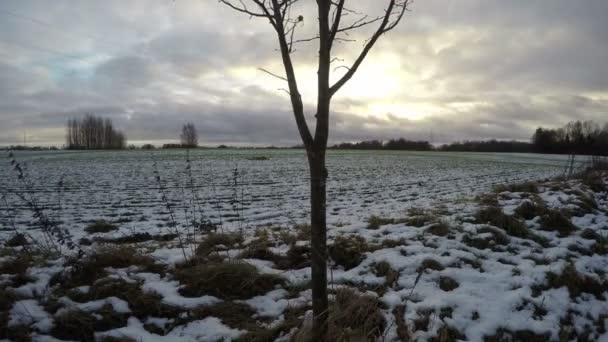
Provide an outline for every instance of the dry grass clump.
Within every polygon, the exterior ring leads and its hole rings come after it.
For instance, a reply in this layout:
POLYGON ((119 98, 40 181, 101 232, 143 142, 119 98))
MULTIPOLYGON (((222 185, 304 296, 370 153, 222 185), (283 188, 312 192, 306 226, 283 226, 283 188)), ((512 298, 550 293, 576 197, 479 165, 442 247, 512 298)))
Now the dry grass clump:
POLYGON ((176 279, 180 281, 185 286, 180 289, 181 294, 188 297, 199 297, 205 295, 210 295, 229 300, 236 299, 248 299, 255 296, 264 294, 274 289, 276 286, 284 284, 284 280, 279 276, 259 273, 256 267, 247 263, 238 261, 231 261, 221 262, 211 261, 209 262, 176 269, 174 274, 176 279))
POLYGON ((417 269, 417 272, 420 273, 428 269, 438 271, 444 270, 444 266, 436 260, 431 258, 428 258, 423 260, 417 269))
POLYGON ((592 277, 584 275, 578 272, 573 264, 569 263, 564 268, 561 273, 557 274, 549 271, 546 275, 547 283, 547 288, 554 288, 567 287, 571 298, 574 299, 584 293, 588 293, 593 295, 600 300, 604 300, 604 292, 608 291, 608 281, 604 280, 604 281, 597 280, 592 277))
POLYGON ((145 232, 143 233, 136 233, 119 237, 113 238, 97 237, 92 240, 96 242, 118 244, 132 244, 144 242, 149 241, 170 241, 178 237, 178 233, 172 233, 153 235, 149 233, 145 232))
POLYGON ((196 255, 202 257, 207 256, 212 253, 217 252, 223 251, 236 248, 243 242, 243 238, 240 234, 236 233, 215 233, 211 232, 213 233, 209 233, 199 245, 196 250, 196 255))
POLYGON ((281 258, 275 261, 275 263, 279 269, 299 269, 311 266, 310 265, 310 246, 301 246, 293 244, 288 251, 285 257, 281 257, 281 258))
POLYGON ((506 184, 498 184, 493 187, 493 191, 497 193, 506 192, 516 192, 535 193, 539 193, 538 184, 534 182, 522 182, 524 183, 506 184))
POLYGON ((374 275, 381 277, 385 277, 386 281, 386 286, 391 287, 396 283, 400 275, 399 271, 394 270, 389 263, 385 261, 382 261, 374 265, 373 269, 374 275))
POLYGON ((498 196, 496 193, 487 193, 476 196, 475 200, 481 205, 484 206, 488 206, 495 207, 499 205, 498 196))
POLYGON ((374 230, 378 230, 381 226, 395 223, 395 220, 390 218, 383 218, 373 215, 369 217, 367 221, 368 223, 367 229, 374 230))
POLYGON ((334 243, 329 246, 329 255, 336 264, 342 266, 346 271, 359 265, 364 258, 364 254, 368 249, 368 245, 363 237, 352 235, 350 236, 337 236, 334 243))
POLYGON ((18 252, 7 260, 3 261, 0 265, 0 274, 5 275, 11 275, 10 284, 14 287, 18 287, 34 280, 31 276, 28 275, 28 268, 36 264, 45 262, 49 256, 48 254, 39 254, 35 251, 29 251, 23 250, 18 252))
POLYGON ((582 183, 589 187, 592 191, 597 192, 603 192, 608 190, 606 183, 605 183, 601 172, 592 171, 588 171, 582 175, 581 179, 582 183))
POLYGON ((484 336, 484 342, 494 342, 515 341, 538 342, 547 342, 551 341, 551 332, 547 332, 540 334, 533 332, 529 330, 522 330, 512 331, 508 329, 503 328, 499 328, 494 335, 488 335, 484 336))
POLYGON ((412 216, 407 218, 406 223, 409 226, 417 227, 419 228, 431 223, 435 221, 436 217, 428 213, 424 213, 426 214, 412 216))
POLYGON ((272 261, 278 269, 300 269, 310 266, 310 247, 303 245, 296 245, 297 239, 292 240, 289 249, 285 255, 274 254, 270 249, 272 243, 266 230, 261 232, 256 234, 257 238, 250 242, 244 249, 240 255, 240 258, 248 258, 272 261))
POLYGON ((73 300, 79 302, 87 302, 112 297, 116 297, 127 302, 134 316, 142 319, 150 316, 155 317, 174 317, 178 315, 180 309, 163 303, 161 295, 141 290, 141 282, 130 283, 120 279, 105 278, 94 283, 86 293, 75 290, 67 292, 67 296, 73 300))
POLYGON ((506 231, 509 235, 522 238, 530 237, 531 233, 525 224, 525 223, 511 216, 505 214, 500 207, 485 207, 478 211, 475 216, 478 223, 490 224, 506 231))
POLYGON ((456 329, 445 324, 438 330, 436 337, 432 337, 427 340, 430 342, 454 342, 459 341, 466 340, 466 336, 456 329))
POLYGON ((570 221, 571 220, 559 211, 552 209, 548 209, 546 213, 541 216, 541 229, 547 231, 554 231, 558 232, 560 237, 564 237, 569 235, 578 228, 570 221))
POLYGON ((9 329, 7 325, 9 320, 9 312, 17 298, 15 294, 12 292, 3 288, 0 288, 0 339, 9 338, 10 332, 13 328, 9 329))
POLYGON ((478 234, 484 234, 485 236, 467 234, 462 237, 462 242, 468 246, 482 250, 482 249, 493 248, 500 245, 503 246, 508 245, 510 240, 505 234, 495 228, 489 227, 482 227, 477 230, 478 234))
POLYGON ((91 285, 98 279, 105 277, 107 273, 104 269, 109 267, 116 268, 124 268, 132 266, 136 266, 145 271, 149 272, 160 273, 164 273, 164 266, 155 263, 151 257, 139 253, 135 248, 128 246, 103 246, 82 259, 75 259, 68 261, 67 265, 72 267, 66 272, 58 274, 51 279, 50 285, 60 284, 64 286, 74 287, 84 285, 91 285))
POLYGON ((108 306, 99 311, 95 312, 96 317, 92 314, 78 309, 71 309, 54 316, 54 325, 50 332, 53 337, 63 340, 88 341, 95 342, 95 331, 104 331, 118 328, 126 326, 128 318, 126 314, 119 314, 113 311, 110 306, 108 306), (96 318, 101 317, 101 319, 96 318))
POLYGON ((303 241, 309 241, 311 238, 311 233, 312 227, 308 224, 297 224, 299 225, 295 225, 296 235, 298 240, 303 241))
POLYGON ((448 292, 453 290, 459 287, 459 283, 457 281, 450 277, 446 276, 441 276, 438 283, 441 290, 448 292))
POLYGON ((334 303, 330 307, 329 316, 330 336, 333 335, 330 340, 340 341, 342 336, 364 336, 368 338, 381 336, 386 326, 386 321, 380 309, 380 303, 376 297, 365 295, 361 295, 350 289, 339 289, 336 294, 334 303))
POLYGON ((432 225, 428 228, 425 231, 433 235, 440 236, 447 236, 449 233, 450 229, 447 223, 443 221, 438 222, 432 225))
POLYGON ((18 233, 13 235, 5 242, 5 246, 8 247, 16 247, 25 246, 29 244, 29 243, 25 235, 21 233, 18 233))
POLYGON ((521 203, 515 210, 515 214, 520 217, 526 220, 530 220, 538 216, 540 216, 546 212, 546 208, 542 205, 536 204, 531 201, 527 200, 521 203))
MULTIPOLYGON (((377 298, 369 295, 362 295, 351 289, 343 288, 337 290, 334 301, 330 304, 328 324, 328 341, 365 341, 374 340, 382 335, 386 327, 386 321, 380 309, 380 303, 377 298)), ((301 331, 299 335, 301 337, 296 341, 308 341, 311 335, 310 331, 301 331)))
POLYGON ((120 229, 115 225, 110 223, 102 219, 100 219, 90 224, 84 229, 87 233, 91 234, 98 233, 106 233, 120 229))

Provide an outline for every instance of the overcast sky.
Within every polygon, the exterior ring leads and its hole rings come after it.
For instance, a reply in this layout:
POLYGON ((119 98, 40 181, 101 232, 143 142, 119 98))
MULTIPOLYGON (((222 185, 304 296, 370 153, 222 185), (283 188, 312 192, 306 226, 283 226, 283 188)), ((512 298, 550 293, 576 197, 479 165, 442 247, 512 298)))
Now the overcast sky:
MULTIPOLYGON (((112 118, 132 143, 167 142, 178 139, 180 126, 187 120, 196 123, 201 144, 293 145, 300 142, 282 82, 258 70, 262 67, 280 74, 282 70, 272 29, 265 20, 251 19, 229 10, 214 0, 120 0, 112 1, 58 0, 1 0, 0 5, 0 145, 21 143, 25 131, 29 144, 63 144, 65 121, 89 113, 112 118)), ((331 142, 402 137, 446 142, 465 139, 528 139, 537 126, 556 127, 575 119, 608 122, 608 0, 416 0, 397 30, 385 35, 351 82, 333 100, 330 137, 331 142)), ((315 99, 315 42, 298 45, 294 58, 308 115, 313 114, 315 99)), ((356 42, 339 44, 335 50, 336 61, 333 79, 340 76, 364 43, 366 32, 350 36, 356 42)), ((293 10, 305 17, 298 34, 304 39, 316 30, 315 1, 302 0, 303 5, 293 10)), ((353 9, 378 14, 387 0, 346 0, 353 9)))

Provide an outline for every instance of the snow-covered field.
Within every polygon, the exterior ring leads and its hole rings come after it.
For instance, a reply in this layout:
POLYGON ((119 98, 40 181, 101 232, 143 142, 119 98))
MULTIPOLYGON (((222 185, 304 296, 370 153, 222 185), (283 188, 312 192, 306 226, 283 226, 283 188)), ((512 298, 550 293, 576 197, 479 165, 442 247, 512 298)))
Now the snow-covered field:
MULTIPOLYGON (((196 196, 192 193, 183 151, 152 152, 30 154, 23 158, 34 181, 36 194, 61 210, 56 213, 74 233, 75 240, 85 237, 91 245, 83 246, 85 257, 30 255, 20 247, 0 248, 0 339, 30 336, 35 340, 166 341, 300 341, 310 314, 310 303, 307 226, 295 225, 305 222, 307 197, 304 159, 301 151, 199 151, 191 159, 196 196), (158 235, 171 232, 162 193, 167 197, 180 225, 189 216, 183 212, 200 204, 209 217, 224 224, 215 233, 203 232, 177 239, 151 239, 128 245, 113 239, 145 231, 158 235), (114 222, 118 229, 107 232, 87 232, 83 229, 96 218, 114 222), (61 200, 53 189, 63 175, 61 200), (231 186, 233 169, 238 168, 238 187, 231 186), (160 190, 153 170, 157 169, 163 184, 160 190), (264 155, 269 160, 249 160, 264 155)), ((592 182, 549 180, 491 191, 493 184, 545 179, 561 172, 564 161, 561 157, 528 155, 356 152, 332 152, 330 158, 329 233, 331 316, 332 338, 342 341, 608 341, 608 192, 592 182)), ((6 216, 19 214, 14 226, 27 229, 30 214, 10 198, 6 216)), ((2 186, 15 190, 19 186, 2 172, 2 186)), ((5 239, 13 234, 12 222, 2 234, 5 239)))
MULTIPOLYGON (((47 208, 51 217, 62 222, 78 239, 85 225, 97 219, 121 222, 119 234, 137 231, 160 232, 170 218, 155 173, 156 169, 178 225, 185 224, 192 215, 192 209, 214 222, 228 226, 305 223, 308 213, 308 175, 304 152, 300 150, 198 150, 189 152, 190 164, 185 151, 169 151, 73 152, 15 152, 17 159, 27 170, 27 181, 32 183, 31 192, 40 205, 47 208), (255 160, 266 156, 269 160, 255 160)), ((536 180, 554 176, 561 172, 566 161, 564 156, 518 154, 363 151, 330 151, 328 157, 329 180, 328 189, 328 223, 335 224, 350 220, 364 220, 371 215, 384 215, 465 197, 489 190, 493 184, 536 180)), ((8 228, 14 219, 20 227, 31 223, 31 210, 13 193, 26 191, 10 167, 8 157, 0 160, 0 193, 6 197, 6 201, 0 201, 0 230, 8 228)))

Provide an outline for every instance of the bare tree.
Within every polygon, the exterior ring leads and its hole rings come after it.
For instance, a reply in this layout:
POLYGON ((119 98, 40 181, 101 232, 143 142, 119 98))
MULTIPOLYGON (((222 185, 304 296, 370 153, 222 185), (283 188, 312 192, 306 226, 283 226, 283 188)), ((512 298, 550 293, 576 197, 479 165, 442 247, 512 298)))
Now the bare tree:
POLYGON ((198 136, 196 128, 194 124, 190 122, 188 122, 182 126, 182 131, 180 135, 180 138, 182 147, 188 147, 192 148, 198 146, 198 136))
POLYGON ((218 0, 232 9, 250 16, 267 20, 276 32, 285 75, 281 76, 263 69, 260 69, 287 82, 289 95, 298 130, 306 150, 310 171, 311 239, 311 255, 313 306, 313 341, 325 340, 327 333, 328 301, 327 292, 326 199, 326 181, 328 177, 326 166, 326 153, 329 129, 330 107, 332 98, 353 76, 381 36, 396 27, 402 19, 412 0, 386 0, 384 11, 380 15, 371 17, 345 6, 346 0, 317 0, 318 18, 318 30, 315 36, 303 39, 295 39, 295 32, 299 24, 305 19, 301 16, 292 16, 292 8, 301 0, 218 0), (294 43, 318 41, 318 59, 316 113, 316 128, 312 134, 309 128, 305 117, 303 101, 300 94, 291 55, 294 50, 294 43), (336 41, 350 41, 352 31, 364 28, 375 24, 373 31, 352 63, 334 84, 330 84, 331 64, 338 59, 332 58, 332 49, 336 41))
POLYGON ((110 119, 103 119, 89 114, 80 119, 69 119, 66 128, 66 141, 68 149, 125 149, 125 137, 123 133, 114 129, 110 119))

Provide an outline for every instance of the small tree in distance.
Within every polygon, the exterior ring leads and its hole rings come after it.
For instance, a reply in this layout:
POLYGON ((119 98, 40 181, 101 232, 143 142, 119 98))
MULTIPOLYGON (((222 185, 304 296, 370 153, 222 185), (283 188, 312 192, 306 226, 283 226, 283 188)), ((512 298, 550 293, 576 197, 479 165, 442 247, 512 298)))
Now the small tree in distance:
POLYGON ((313 315, 312 341, 326 341, 328 325, 327 264, 326 183, 328 176, 325 157, 329 133, 330 106, 332 98, 353 76, 381 36, 396 27, 402 19, 412 0, 369 0, 375 5, 367 8, 380 8, 385 5, 382 12, 378 16, 368 15, 345 5, 346 0, 316 0, 318 24, 318 29, 314 36, 302 39, 295 39, 295 31, 304 20, 302 15, 293 15, 295 4, 312 3, 314 1, 288 0, 218 0, 223 4, 250 17, 261 18, 269 22, 277 34, 279 49, 285 73, 281 75, 260 69, 286 82, 294 116, 300 135, 307 153, 310 175, 311 232, 311 260, 313 315), (316 117, 316 127, 313 132, 309 129, 304 110, 304 105, 299 89, 294 66, 291 56, 295 43, 318 41, 316 117), (363 42, 363 46, 351 65, 336 69, 345 70, 334 83, 330 83, 331 63, 341 59, 332 56, 332 49, 335 42, 345 42, 352 41, 354 31, 370 26, 375 25, 371 33, 363 42))
POLYGON ((188 122, 182 126, 182 130, 180 135, 180 139, 182 147, 193 148, 198 147, 198 136, 196 128, 194 124, 190 122, 188 122))

